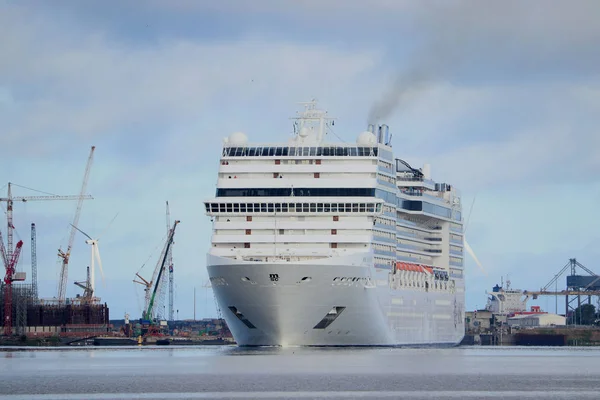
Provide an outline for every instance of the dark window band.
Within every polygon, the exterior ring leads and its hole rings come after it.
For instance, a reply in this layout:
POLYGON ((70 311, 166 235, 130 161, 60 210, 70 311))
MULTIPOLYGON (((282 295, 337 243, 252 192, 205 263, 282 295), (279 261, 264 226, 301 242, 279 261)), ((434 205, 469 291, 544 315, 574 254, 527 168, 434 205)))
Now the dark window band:
POLYGON ((286 197, 288 196, 301 197, 371 197, 375 195, 375 188, 242 188, 240 189, 217 189, 216 194, 217 197, 286 197))
POLYGON ((224 147, 222 155, 225 157, 236 157, 269 156, 286 157, 290 156, 294 157, 315 156, 358 156, 373 157, 378 155, 378 147, 352 147, 328 146, 326 147, 224 147))

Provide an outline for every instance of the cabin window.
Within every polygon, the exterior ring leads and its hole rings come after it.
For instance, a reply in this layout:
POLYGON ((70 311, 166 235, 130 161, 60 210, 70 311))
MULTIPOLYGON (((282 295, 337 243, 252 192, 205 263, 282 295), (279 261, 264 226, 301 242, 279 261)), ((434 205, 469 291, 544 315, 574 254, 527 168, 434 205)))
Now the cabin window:
POLYGON ((250 243, 244 243, 244 248, 250 248, 250 243))
POLYGON ((337 248, 337 243, 330 243, 330 248, 337 248))
POLYGON ((333 216, 333 221, 339 221, 339 216, 333 216))
POLYGON ((246 235, 251 235, 251 229, 246 229, 245 232, 246 235))
POLYGON ((252 216, 248 216, 245 218, 247 219, 245 220, 249 222, 252 221, 252 216))

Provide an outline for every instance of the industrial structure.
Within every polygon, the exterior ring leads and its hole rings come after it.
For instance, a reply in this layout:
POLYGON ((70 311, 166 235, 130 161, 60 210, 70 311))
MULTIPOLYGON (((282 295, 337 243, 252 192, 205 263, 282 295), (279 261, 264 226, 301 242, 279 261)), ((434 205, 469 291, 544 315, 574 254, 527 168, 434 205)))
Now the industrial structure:
POLYGON ((576 258, 572 258, 554 277, 554 278, 538 291, 524 291, 523 294, 536 300, 540 296, 554 296, 556 303, 556 310, 558 310, 558 298, 564 296, 565 306, 565 315, 567 325, 582 325, 581 313, 577 311, 584 305, 594 305, 593 299, 595 299, 595 303, 600 306, 600 276, 595 273, 577 261, 576 258), (570 275, 566 275, 566 289, 558 291, 558 280, 566 271, 570 271, 570 275), (578 273, 578 269, 582 270, 585 274, 578 273), (554 285, 554 290, 551 289, 554 285))
MULTIPOLYGON (((167 258, 167 263, 169 274, 168 273, 169 285, 169 290, 168 297, 169 295, 168 312, 168 320, 173 322, 174 318, 174 268, 172 254, 172 246, 170 246, 168 251, 167 258)), ((170 215, 169 204, 167 200, 166 205, 166 221, 167 235, 170 230, 170 215)))
POLYGON ((13 183, 8 183, 7 197, 0 197, 0 203, 6 202, 7 227, 6 234, 6 247, 0 231, 0 255, 5 268, 5 272, 0 291, 0 314, 3 325, 2 333, 6 336, 21 335, 37 337, 56 336, 91 336, 106 333, 109 328, 109 310, 106 304, 101 304, 99 298, 93 296, 93 276, 89 272, 85 282, 75 282, 84 289, 83 296, 78 295, 73 299, 66 298, 66 283, 68 276, 68 265, 74 242, 74 237, 81 212, 83 201, 93 197, 85 194, 95 147, 91 146, 80 194, 75 196, 63 196, 47 194, 40 196, 13 196, 13 186, 30 189, 13 183), (73 220, 71 232, 66 250, 59 250, 59 256, 62 262, 58 287, 58 297, 50 299, 40 299, 37 276, 37 251, 36 224, 31 222, 31 283, 25 283, 26 273, 17 268, 20 255, 25 244, 21 239, 13 246, 14 229, 13 208, 15 202, 43 201, 46 200, 78 200, 73 220))
POLYGON ((137 271, 136 278, 132 282, 144 285, 145 297, 144 308, 142 312, 142 317, 140 322, 144 328, 145 333, 152 334, 160 330, 159 325, 166 326, 166 316, 163 312, 164 296, 166 290, 167 272, 166 272, 168 265, 167 261, 170 253, 176 228, 180 221, 176 220, 173 225, 169 230, 165 244, 153 273, 152 277, 149 281, 144 278, 137 271))
POLYGON ((572 257, 549 282, 539 290, 519 290, 510 287, 510 281, 495 286, 491 292, 485 292, 489 297, 485 310, 477 310, 466 313, 466 338, 489 344, 549 344, 558 345, 586 343, 590 345, 600 344, 600 318, 598 312, 600 305, 600 276, 572 257), (553 296, 555 300, 555 313, 543 312, 539 306, 533 306, 527 311, 527 302, 542 296, 553 296), (564 314, 559 314, 559 298, 564 298, 564 314), (566 274, 565 289, 559 288, 559 279, 566 274))
POLYGON ((59 256, 62 260, 62 264, 59 282, 58 293, 58 298, 59 302, 65 302, 68 273, 68 265, 70 257, 81 212, 85 192, 87 185, 95 148, 95 146, 92 146, 90 152, 85 171, 80 195, 78 199, 76 211, 71 226, 72 226, 66 251, 59 248, 58 253, 59 256))

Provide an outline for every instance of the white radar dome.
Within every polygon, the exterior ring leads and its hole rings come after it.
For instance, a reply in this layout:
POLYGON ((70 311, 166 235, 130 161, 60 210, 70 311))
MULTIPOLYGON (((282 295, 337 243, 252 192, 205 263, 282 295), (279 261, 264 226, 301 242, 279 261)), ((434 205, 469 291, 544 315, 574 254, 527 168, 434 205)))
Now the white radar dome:
POLYGON ((374 145, 377 144, 377 140, 376 136, 372 133, 368 131, 363 131, 358 137, 356 143, 360 146, 374 145))
POLYGON ((308 136, 309 136, 310 132, 309 128, 305 127, 303 127, 300 129, 299 136, 304 138, 308 136))
POLYGON ((245 146, 248 141, 247 135, 242 132, 233 132, 228 138, 228 143, 232 146, 245 146))

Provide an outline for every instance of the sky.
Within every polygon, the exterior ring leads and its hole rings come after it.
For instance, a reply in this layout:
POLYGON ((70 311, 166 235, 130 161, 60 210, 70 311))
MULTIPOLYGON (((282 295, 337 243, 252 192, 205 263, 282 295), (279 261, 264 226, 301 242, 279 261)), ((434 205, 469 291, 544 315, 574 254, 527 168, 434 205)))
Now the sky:
MULTIPOLYGON (((196 318, 216 316, 214 298, 206 285, 205 255, 210 245, 211 225, 202 203, 214 195, 222 139, 235 131, 244 131, 253 142, 287 141, 292 131, 290 121, 300 102, 315 98, 336 120, 334 141, 354 142, 370 121, 389 124, 395 155, 415 166, 430 163, 434 180, 453 184, 462 191, 467 239, 486 271, 466 257, 466 309, 485 307, 487 290, 507 276, 513 287, 529 290, 541 289, 572 257, 598 273, 600 202, 600 51, 599 2, 539 0, 518 2, 359 0, 283 1, 275 0, 233 1, 150 0, 146 1, 0 1, 0 197, 5 195, 7 181, 22 185, 13 189, 14 196, 40 195, 29 188, 53 194, 78 195, 90 146, 96 146, 87 192, 95 198, 84 202, 79 227, 98 240, 105 278, 96 277, 98 296, 109 305, 112 319, 141 315, 143 288, 132 282, 136 272, 150 278, 166 236, 165 201, 169 201, 172 219, 180 219, 174 244, 176 318, 193 318, 196 290, 196 318)), ((56 297, 59 276, 58 247, 65 247, 75 206, 74 201, 47 201, 15 204, 16 237, 26 242, 18 269, 30 272, 30 222, 36 222, 39 290, 42 297, 56 297)), ((84 280, 91 250, 78 233, 70 260, 68 297, 80 292, 72 281, 84 280)), ((545 298, 533 303, 554 312, 554 298, 545 298)))

